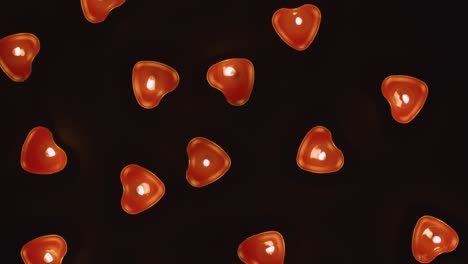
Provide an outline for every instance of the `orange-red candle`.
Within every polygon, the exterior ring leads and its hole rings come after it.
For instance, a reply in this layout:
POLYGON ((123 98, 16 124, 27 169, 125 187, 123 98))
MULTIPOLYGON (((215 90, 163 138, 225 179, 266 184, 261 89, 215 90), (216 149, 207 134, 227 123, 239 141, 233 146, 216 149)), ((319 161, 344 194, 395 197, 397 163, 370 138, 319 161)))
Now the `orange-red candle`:
POLYGON ((57 145, 54 140, 51 131, 45 127, 41 126, 37 126, 30 130, 23 144, 21 152, 20 163, 22 168, 26 171, 35 174, 51 174, 56 173, 64 169, 67 163, 67 156, 64 150, 57 145))
POLYGON ((100 23, 104 21, 109 15, 112 10, 124 4, 126 0, 81 0, 82 11, 85 17, 89 22, 94 23, 100 23))
POLYGON ((16 34, 10 35, 0 39, 0 67, 10 79, 17 82, 21 82, 27 80, 31 74, 33 61, 39 52, 40 48, 40 41, 34 34, 28 33, 18 33, 16 34))
POLYGON ((207 81, 212 87, 222 92, 228 103, 234 106, 240 106, 245 104, 250 98, 254 83, 254 66, 252 62, 245 58, 230 58, 216 63, 209 68, 207 72, 207 81))
POLYGON ((446 223, 439 219, 429 215, 425 215, 418 220, 413 231, 412 244, 412 253, 416 260, 421 263, 431 263, 435 258, 441 254, 451 252, 457 248, 459 241, 459 237, 455 230, 446 223))
POLYGON ((300 168, 307 171, 317 173, 330 173, 338 171, 341 169, 344 163, 344 156, 341 150, 337 147, 333 141, 331 132, 325 126, 316 126, 310 129, 303 139, 298 150, 296 160, 297 163, 300 168))
POLYGON ((318 32, 321 21, 321 12, 317 6, 310 4, 305 4, 296 8, 280 8, 272 15, 272 24, 274 29, 278 35, 287 45, 296 50, 301 51, 306 50, 314 40, 318 32))
POLYGON ((273 264, 283 264, 285 256, 285 243, 283 237, 280 232, 274 231, 269 231, 261 233, 249 237, 242 242, 240 244, 238 248, 238 256, 243 263, 248 264, 260 264, 264 263, 273 264))
POLYGON ((64 238, 58 235, 53 234, 47 235, 36 238, 26 243, 22 248, 20 252, 21 256, 23 260, 24 264, 60 264, 67 252, 67 244, 64 238))
POLYGON ((385 78, 381 86, 381 90, 383 95, 388 102, 390 106, 392 116, 397 122, 405 124, 411 122, 418 114, 424 105, 428 94, 428 87, 425 82, 415 77, 403 75, 392 75, 385 78))
POLYGON ((139 61, 134 65, 132 73, 132 81, 134 94, 139 105, 144 108, 151 109, 159 105, 163 97, 170 92, 172 92, 178 86, 179 80, 179 76, 176 70, 170 66, 156 61, 139 61))
POLYGON ((121 170, 120 178, 123 189, 121 200, 121 207, 126 213, 134 215, 149 209, 161 199, 165 193, 165 185, 156 175, 144 167, 134 164, 129 164, 121 170))
POLYGON ((231 160, 228 154, 218 145, 209 139, 202 137, 195 137, 187 144, 188 166, 186 173, 186 178, 190 185, 197 187, 203 187, 216 181, 223 176, 229 169, 231 165, 231 160))

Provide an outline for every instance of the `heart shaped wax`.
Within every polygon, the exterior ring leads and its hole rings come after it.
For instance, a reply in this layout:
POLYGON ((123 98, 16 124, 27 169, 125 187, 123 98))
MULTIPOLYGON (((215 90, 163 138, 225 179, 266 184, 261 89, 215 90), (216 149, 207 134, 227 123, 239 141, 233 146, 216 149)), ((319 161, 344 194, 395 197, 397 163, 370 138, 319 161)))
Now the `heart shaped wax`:
POLYGON ((158 202, 162 198, 165 193, 165 185, 157 176, 150 171, 136 164, 131 164, 124 167, 121 172, 120 178, 123 188, 123 193, 121 199, 121 206, 124 211, 129 214, 138 214, 148 209, 158 202))
POLYGON ((275 231, 269 231, 260 233, 247 238, 239 245, 238 250, 238 256, 243 263, 248 264, 260 264, 264 263, 273 264, 283 264, 285 256, 285 245, 284 240, 282 236, 279 232, 275 231))
POLYGON ((40 41, 34 34, 28 33, 17 33, 0 39, 0 67, 12 81, 21 82, 29 78, 32 71, 32 67, 33 61, 39 52, 40 48, 40 41))
POLYGON ((179 81, 179 76, 176 70, 169 66, 159 62, 151 61, 139 61, 134 65, 132 73, 132 81, 134 93, 137 101, 140 106, 144 108, 149 109, 156 107, 164 96, 175 89, 178 85, 179 81))
POLYGON ((425 82, 414 77, 402 75, 392 75, 384 79, 381 86, 382 93, 390 105, 393 118, 400 123, 408 123, 412 121, 420 111, 424 105, 428 94, 428 87, 425 82))
POLYGON ((203 137, 197 137, 188 142, 187 151, 189 161, 186 173, 186 178, 189 183, 190 184, 195 187, 202 187, 214 182, 223 176, 229 169, 231 165, 231 160, 227 153, 219 146, 215 143, 203 137))
POLYGON ((67 163, 67 155, 55 142, 51 132, 46 128, 41 126, 37 126, 30 131, 23 144, 21 153, 20 164, 25 171, 36 174, 52 174, 60 171, 64 169, 67 163))
POLYGON ((57 235, 46 235, 34 239, 30 241, 23 246, 21 250, 21 256, 25 264, 60 264, 67 252, 67 245, 65 240, 61 236, 57 235))
POLYGON ((413 255, 418 262, 423 263, 431 263, 439 254, 451 252, 456 249, 459 242, 459 238, 456 232, 447 224, 439 219, 432 216, 424 215, 417 222, 413 232, 412 243, 412 249, 413 255))
POLYGON ((272 15, 272 24, 274 29, 279 36, 287 45, 296 50, 302 51, 308 48, 315 38, 319 29, 321 21, 321 12, 317 6, 310 4, 305 4, 296 8, 280 8, 272 15))
POLYGON ((109 14, 113 9, 118 7, 125 3, 126 0, 81 0, 81 5, 83 13, 85 17, 89 22, 94 23, 98 23, 103 22, 107 18, 109 14))
POLYGON ((297 154, 296 161, 300 168, 307 171, 317 173, 330 173, 335 172, 341 169, 344 163, 344 156, 341 150, 336 147, 332 139, 331 132, 326 128, 322 126, 315 126, 310 130, 303 139, 297 154))
POLYGON ((213 65, 207 70, 207 81, 213 88, 217 89, 223 93, 228 103, 234 106, 240 106, 244 104, 249 100, 254 84, 254 68, 253 64, 250 60, 243 58, 233 58, 224 60, 213 65))

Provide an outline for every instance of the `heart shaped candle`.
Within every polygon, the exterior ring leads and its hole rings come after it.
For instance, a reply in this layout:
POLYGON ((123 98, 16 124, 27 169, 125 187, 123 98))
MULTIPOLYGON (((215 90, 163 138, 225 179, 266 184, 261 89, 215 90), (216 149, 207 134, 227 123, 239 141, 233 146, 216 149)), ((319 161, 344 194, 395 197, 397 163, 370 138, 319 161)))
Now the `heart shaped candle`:
POLYGON ((89 22, 94 23, 99 23, 104 21, 108 16, 112 10, 124 4, 126 0, 81 0, 81 5, 83 13, 85 17, 89 22))
POLYGON ((131 164, 124 167, 121 172, 120 177, 121 183, 123 187, 123 193, 121 199, 121 206, 124 211, 129 214, 138 214, 148 209, 158 202, 162 198, 165 193, 165 185, 157 176, 150 171, 136 164, 131 164))
POLYGON ((259 264, 263 263, 274 264, 283 264, 285 256, 285 245, 283 237, 279 232, 275 231, 268 231, 266 232, 260 233, 247 238, 239 245, 238 250, 238 256, 243 263, 248 264, 259 264))
POLYGON ((32 67, 33 61, 39 52, 40 48, 40 41, 34 34, 28 33, 17 33, 0 39, 0 67, 12 81, 21 82, 29 78, 32 71, 32 67))
POLYGON ((134 65, 132 73, 132 81, 134 94, 139 105, 144 108, 149 109, 156 107, 165 95, 172 91, 178 86, 179 80, 179 76, 176 70, 169 66, 159 62, 151 61, 139 61, 134 65))
POLYGON ((223 93, 228 103, 234 106, 240 106, 244 104, 249 100, 254 84, 254 68, 253 64, 250 60, 243 58, 233 58, 224 60, 213 65, 207 70, 207 80, 210 85, 223 93))
POLYGON ((41 126, 37 126, 30 131, 23 144, 21 152, 20 163, 24 170, 36 174, 52 174, 60 171, 64 169, 67 163, 67 156, 64 150, 63 150, 56 144, 50 131, 46 128, 41 126))
POLYGON ((307 171, 317 173, 330 173, 335 172, 341 169, 344 163, 344 156, 342 152, 333 142, 331 132, 326 127, 320 126, 315 126, 306 134, 301 143, 297 154, 296 161, 300 168, 307 171))
POLYGON ((46 235, 34 239, 25 244, 22 248, 20 253, 23 260, 24 264, 60 264, 67 252, 67 245, 65 240, 61 236, 57 235, 46 235))
POLYGON ((280 8, 272 15, 272 24, 274 29, 279 36, 287 45, 296 50, 301 51, 305 50, 308 48, 315 38, 319 29, 321 21, 321 12, 317 6, 310 4, 305 4, 296 8, 280 8))
POLYGON ((197 187, 202 187, 214 182, 223 176, 229 169, 231 165, 231 160, 229 156, 220 146, 208 139, 203 137, 195 137, 187 144, 187 152, 189 161, 186 173, 186 178, 190 185, 197 187))
POLYGON ((417 222, 413 232, 412 243, 412 249, 413 255, 418 262, 423 263, 430 263, 440 254, 451 252, 457 248, 459 242, 459 238, 456 232, 447 224, 439 219, 432 216, 424 215, 417 222))
POLYGON ((428 94, 428 87, 425 82, 414 77, 403 75, 392 75, 385 78, 381 86, 382 93, 390 105, 392 117, 398 122, 403 124, 411 122, 418 114, 424 105, 428 94))

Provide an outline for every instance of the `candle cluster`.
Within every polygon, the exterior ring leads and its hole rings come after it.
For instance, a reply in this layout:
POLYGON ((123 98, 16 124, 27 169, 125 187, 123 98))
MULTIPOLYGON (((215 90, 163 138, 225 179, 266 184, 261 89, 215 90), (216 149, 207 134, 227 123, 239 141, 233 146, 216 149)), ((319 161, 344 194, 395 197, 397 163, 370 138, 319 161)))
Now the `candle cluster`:
MULTIPOLYGON (((207 70, 206 78, 209 85, 223 93, 228 104, 239 107, 247 103, 254 87, 255 72, 253 63, 248 58, 229 58, 213 65, 207 70)), ((195 137, 187 145, 188 166, 186 172, 186 180, 191 186, 199 188, 206 186, 220 179, 231 168, 231 158, 220 145, 204 137, 195 137)), ((164 96, 176 89, 180 80, 177 70, 161 62, 141 60, 134 65, 132 73, 133 92, 138 105, 146 109, 153 109, 159 105, 164 96)), ((311 4, 306 4, 296 8, 281 8, 272 15, 272 25, 281 40, 292 49, 299 51, 306 50, 317 36, 321 21, 320 8, 311 4)), ((165 185, 159 177, 147 169, 136 164, 129 164, 121 170, 120 178, 123 191, 121 199, 122 210, 130 215, 138 214, 149 209, 162 199, 165 193, 165 185)), ((331 130, 323 126, 314 126, 306 134, 297 150, 296 163, 300 169, 313 173, 333 173, 338 171, 344 166, 344 154, 333 142, 331 130)), ((404 124, 411 122, 423 108, 428 95, 428 87, 425 82, 414 77, 403 75, 390 75, 382 81, 381 92, 390 105, 390 112, 395 121, 404 124)), ((32 129, 25 139, 21 153, 20 162, 22 168, 29 173, 46 175, 56 173, 64 169, 67 163, 67 155, 54 141, 52 132, 41 125, 32 129)), ((416 260, 422 263, 429 263, 440 254, 453 251, 457 247, 459 239, 457 234, 450 226, 434 216, 422 216, 415 226, 412 241, 412 251, 416 260)), ((40 49, 40 40, 32 33, 17 33, 0 39, 0 67, 11 80, 17 82, 25 81, 31 74, 33 61, 40 49)), ((283 263, 285 258, 285 241, 279 231, 266 231, 247 238, 239 245, 237 253, 240 260, 247 264, 260 263, 283 263)), ((36 238, 25 244, 21 250, 21 256, 26 264, 49 263, 61 263, 67 251, 67 244, 60 235, 49 235, 36 238)), ((84 16, 90 23, 99 23, 104 21, 112 10, 124 4, 125 0, 81 0, 81 5, 84 16)))

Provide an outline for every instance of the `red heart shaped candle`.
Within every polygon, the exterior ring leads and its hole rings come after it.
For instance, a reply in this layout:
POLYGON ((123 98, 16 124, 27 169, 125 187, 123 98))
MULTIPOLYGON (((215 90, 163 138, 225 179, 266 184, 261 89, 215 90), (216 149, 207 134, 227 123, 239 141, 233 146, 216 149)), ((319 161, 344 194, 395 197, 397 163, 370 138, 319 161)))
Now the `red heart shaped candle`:
POLYGON ((126 0, 81 0, 81 5, 83 13, 85 17, 89 22, 94 23, 99 23, 104 21, 108 16, 112 10, 124 4, 126 0))
POLYGON ((242 242, 240 244, 238 248, 238 256, 243 263, 248 264, 260 264, 264 263, 273 264, 283 264, 285 256, 285 245, 283 237, 279 232, 275 231, 269 231, 260 233, 247 238, 242 242))
POLYGON ((149 109, 156 107, 165 95, 172 91, 178 86, 179 80, 179 76, 176 70, 165 64, 153 61, 139 61, 134 65, 132 73, 132 81, 134 94, 139 105, 144 108, 149 109))
POLYGON ((197 187, 203 187, 216 181, 224 175, 229 169, 231 165, 231 160, 228 154, 218 145, 209 139, 202 137, 195 137, 187 144, 187 152, 189 161, 186 173, 186 178, 190 185, 197 187))
POLYGON ((430 263, 440 254, 451 252, 457 248, 459 242, 459 238, 455 230, 454 230, 447 224, 441 220, 432 216, 426 215, 420 218, 417 222, 413 232, 412 243, 412 253, 416 260, 421 263, 430 263))
POLYGON ((305 4, 296 8, 280 8, 272 15, 272 24, 274 29, 279 36, 287 45, 296 50, 302 51, 308 48, 315 38, 319 29, 321 21, 321 12, 317 6, 310 4, 305 4))
POLYGON ((123 187, 123 193, 121 199, 121 206, 124 211, 129 214, 138 214, 148 209, 158 202, 162 198, 165 193, 165 185, 157 176, 147 169, 135 164, 129 164, 122 169, 120 176, 121 183, 123 187))
POLYGON ((424 105, 428 94, 428 85, 423 81, 414 77, 403 75, 392 75, 385 78, 381 86, 382 93, 390 105, 392 117, 398 122, 403 124, 411 122, 418 114, 424 105))
POLYGON ((33 61, 39 52, 40 48, 40 41, 34 34, 28 33, 17 33, 0 39, 0 67, 12 81, 21 82, 29 78, 32 71, 32 67, 33 61))
POLYGON ((52 174, 60 171, 64 169, 67 163, 67 156, 64 150, 61 149, 54 141, 52 133, 46 127, 38 126, 32 129, 27 136, 23 144, 21 152, 20 163, 23 169, 28 172, 36 174, 52 174))
POLYGON ((300 168, 307 171, 317 173, 330 173, 335 172, 341 169, 344 163, 344 156, 341 150, 334 144, 331 133, 326 127, 320 126, 315 126, 306 134, 301 143, 297 154, 296 161, 300 168))
POLYGON ((250 60, 243 58, 233 58, 224 60, 213 65, 207 70, 207 81, 212 87, 222 92, 228 103, 234 106, 240 106, 244 104, 249 100, 254 84, 254 68, 253 64, 250 60))
POLYGON ((34 239, 25 244, 22 248, 20 253, 24 263, 27 264, 60 264, 67 252, 67 245, 65 240, 61 236, 57 235, 46 235, 34 239))

